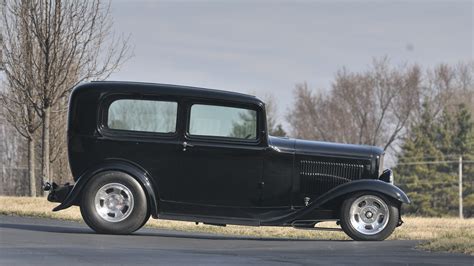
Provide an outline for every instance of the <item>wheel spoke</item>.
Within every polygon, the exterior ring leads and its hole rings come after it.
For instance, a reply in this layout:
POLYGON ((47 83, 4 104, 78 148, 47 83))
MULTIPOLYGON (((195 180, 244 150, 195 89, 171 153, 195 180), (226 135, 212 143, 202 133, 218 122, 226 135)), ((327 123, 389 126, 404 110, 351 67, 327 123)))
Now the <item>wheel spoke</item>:
POLYGON ((97 193, 97 195, 100 199, 105 200, 108 195, 104 190, 99 190, 97 193))
POLYGON ((120 188, 114 186, 113 188, 112 186, 112 192, 110 193, 114 193, 112 194, 116 195, 120 194, 121 190, 120 188))
POLYGON ((104 207, 102 209, 101 207, 98 211, 99 215, 103 217, 108 215, 108 209, 104 207))
POLYGON ((362 213, 362 208, 358 206, 355 206, 355 207, 352 213, 359 215, 362 213))
POLYGON ((378 203, 376 199, 371 199, 370 202, 370 206, 374 208, 379 209, 380 205, 378 203))
POLYGON ((130 200, 126 198, 121 199, 123 200, 123 201, 122 205, 127 206, 131 205, 130 204, 130 200))
POLYGON ((114 214, 114 218, 118 219, 122 217, 123 215, 123 213, 119 210, 114 210, 113 212, 114 214))

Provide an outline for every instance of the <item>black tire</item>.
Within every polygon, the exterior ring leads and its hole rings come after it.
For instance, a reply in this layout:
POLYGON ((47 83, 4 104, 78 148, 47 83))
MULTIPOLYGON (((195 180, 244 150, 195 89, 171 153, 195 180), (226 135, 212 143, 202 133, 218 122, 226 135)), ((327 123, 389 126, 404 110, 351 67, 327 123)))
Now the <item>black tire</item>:
POLYGON ((140 226, 139 229, 143 227, 148 221, 151 215, 150 214, 149 208, 146 209, 148 209, 147 213, 143 222, 140 226))
POLYGON ((374 192, 361 192, 352 195, 345 199, 341 207, 340 220, 341 227, 346 234, 354 240, 363 241, 380 241, 389 237, 397 226, 399 218, 399 209, 397 205, 393 200, 382 194, 374 192), (382 215, 379 219, 373 218, 375 215, 371 213, 370 204, 366 206, 363 203, 364 196, 368 196, 367 201, 369 201, 375 197, 382 201, 385 205, 381 204, 376 200, 374 206, 380 205, 380 210, 385 209, 387 210, 382 213, 388 213, 388 219, 382 215), (355 211, 355 215, 351 216, 351 208, 354 203, 354 210, 358 209, 362 211, 360 213, 365 213, 366 217, 359 217, 358 213, 359 212, 355 211), (371 225, 367 225, 372 221, 367 216, 370 216, 375 222, 375 227, 371 225), (361 228, 357 229, 353 224, 366 225, 361 228), (353 219, 351 223, 351 218, 353 219))
POLYGON ((82 217, 87 225, 97 233, 112 234, 129 234, 139 229, 145 224, 149 217, 149 213, 146 194, 138 181, 126 173, 115 171, 109 171, 98 174, 91 179, 83 190, 80 207, 82 217), (117 213, 120 212, 117 216, 124 215, 120 218, 116 218, 113 212, 108 213, 103 211, 99 214, 99 210, 109 210, 105 204, 113 201, 118 204, 111 205, 117 213), (98 195, 98 205, 96 208, 96 196, 100 189, 102 193, 105 191, 107 200, 101 200, 98 195), (121 203, 121 199, 129 202, 128 206, 121 203), (115 209, 116 206, 124 206, 119 210, 115 209), (114 195, 106 193, 116 193, 114 195), (108 186, 113 188, 106 189, 108 186))

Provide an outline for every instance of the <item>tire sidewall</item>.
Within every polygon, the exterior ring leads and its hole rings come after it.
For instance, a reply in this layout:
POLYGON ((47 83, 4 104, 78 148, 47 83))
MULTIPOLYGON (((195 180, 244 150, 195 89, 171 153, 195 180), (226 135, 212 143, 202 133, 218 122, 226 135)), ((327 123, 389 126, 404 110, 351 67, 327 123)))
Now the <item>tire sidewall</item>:
POLYGON ((108 171, 97 174, 89 180, 83 191, 81 201, 80 208, 83 219, 93 230, 99 233, 118 234, 127 234, 136 231, 145 223, 149 216, 148 211, 146 194, 138 181, 134 178, 126 173, 115 171, 108 171), (110 222, 105 220, 97 213, 95 205, 95 197, 98 190, 105 185, 110 183, 118 183, 123 185, 130 189, 134 199, 134 203, 133 210, 127 218, 119 222, 110 222))
POLYGON ((353 194, 346 199, 343 203, 341 209, 340 220, 341 226, 345 233, 354 240, 363 241, 380 241, 385 239, 390 236, 398 224, 399 214, 399 210, 393 200, 384 195, 380 193, 370 191, 366 191, 353 194), (378 197, 386 203, 389 211, 389 219, 387 224, 384 229, 380 232, 376 234, 372 235, 368 235, 358 232, 352 225, 350 221, 350 209, 353 202, 360 197, 365 195, 372 195, 378 197))

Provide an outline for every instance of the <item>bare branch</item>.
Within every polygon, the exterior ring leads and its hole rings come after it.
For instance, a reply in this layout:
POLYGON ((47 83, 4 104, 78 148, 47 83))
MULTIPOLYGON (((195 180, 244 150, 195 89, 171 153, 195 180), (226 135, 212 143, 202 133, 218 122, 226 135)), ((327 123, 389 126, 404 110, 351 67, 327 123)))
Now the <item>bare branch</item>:
POLYGON ((8 91, 8 95, 2 96, 2 101, 9 104, 8 113, 14 114, 16 110, 26 110, 34 122, 24 120, 29 117, 25 113, 22 120, 11 115, 9 119, 22 135, 28 136, 30 130, 37 129, 38 117, 42 126, 42 165, 44 178, 48 178, 49 166, 50 162, 57 162, 64 153, 64 142, 60 142, 61 147, 52 143, 56 139, 64 139, 64 131, 56 129, 64 126, 65 121, 51 111, 63 114, 60 110, 65 110, 67 103, 67 99, 72 88, 79 83, 88 80, 106 78, 128 59, 130 54, 128 38, 116 38, 112 30, 112 21, 110 15, 110 1, 90 0, 65 1, 61 0, 11 0, 6 2, 2 14, 2 35, 4 43, 2 48, 8 91), (28 108, 20 108, 19 104, 28 108))

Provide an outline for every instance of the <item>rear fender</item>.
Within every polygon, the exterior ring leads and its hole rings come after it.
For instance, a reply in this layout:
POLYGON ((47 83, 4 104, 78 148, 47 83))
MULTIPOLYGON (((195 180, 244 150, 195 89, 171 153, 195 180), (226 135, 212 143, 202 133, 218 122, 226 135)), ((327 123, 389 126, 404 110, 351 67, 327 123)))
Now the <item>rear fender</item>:
POLYGON ((150 175, 142 168, 132 163, 119 160, 115 160, 111 161, 108 161, 91 169, 79 177, 71 190, 62 203, 53 209, 53 211, 57 211, 65 209, 75 204, 77 205, 80 200, 81 192, 89 180, 99 173, 107 171, 120 171, 128 174, 137 179, 144 189, 147 195, 151 216, 157 219, 158 215, 157 196, 155 192, 154 187, 155 187, 150 178, 150 175))

